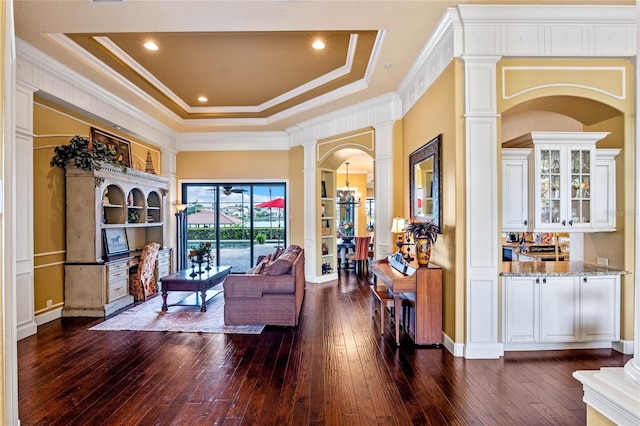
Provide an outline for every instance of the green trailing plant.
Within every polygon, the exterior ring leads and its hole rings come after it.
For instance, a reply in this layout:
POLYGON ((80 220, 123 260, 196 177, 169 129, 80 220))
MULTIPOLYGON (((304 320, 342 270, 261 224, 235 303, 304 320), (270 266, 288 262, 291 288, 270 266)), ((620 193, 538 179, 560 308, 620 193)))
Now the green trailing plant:
POLYGON ((90 171, 102 169, 102 163, 108 163, 120 168, 125 172, 127 168, 126 165, 115 158, 116 152, 105 144, 98 141, 93 141, 91 149, 89 149, 89 138, 76 135, 66 144, 54 148, 54 154, 49 165, 53 167, 57 166, 64 167, 70 163, 75 166, 85 171, 90 171))
POLYGON ((411 234, 415 242, 418 239, 427 239, 432 246, 436 242, 438 234, 438 228, 433 222, 429 221, 414 221, 407 224, 405 228, 405 231, 411 234))

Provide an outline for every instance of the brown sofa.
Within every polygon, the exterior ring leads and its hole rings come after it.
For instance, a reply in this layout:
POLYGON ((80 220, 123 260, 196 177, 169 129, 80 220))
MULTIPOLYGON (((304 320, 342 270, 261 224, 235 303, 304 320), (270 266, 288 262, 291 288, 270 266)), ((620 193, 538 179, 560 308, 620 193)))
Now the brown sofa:
POLYGON ((303 249, 296 245, 291 245, 284 250, 278 249, 264 258, 258 265, 245 274, 236 274, 228 275, 224 282, 224 319, 226 325, 246 325, 259 324, 285 326, 297 326, 304 297, 305 285, 304 264, 305 258, 303 249))

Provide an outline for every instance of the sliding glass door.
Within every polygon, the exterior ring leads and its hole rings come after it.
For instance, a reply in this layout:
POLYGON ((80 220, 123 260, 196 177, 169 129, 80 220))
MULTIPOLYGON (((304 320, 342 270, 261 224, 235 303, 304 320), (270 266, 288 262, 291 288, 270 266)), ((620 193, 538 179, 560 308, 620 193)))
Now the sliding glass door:
POLYGON ((286 203, 286 188, 284 183, 230 183, 226 184, 186 183, 182 186, 183 203, 187 205, 187 220, 186 245, 188 250, 210 242, 215 265, 232 265, 232 273, 244 273, 256 264, 260 256, 270 253, 275 247, 284 246, 286 239, 286 223, 285 219, 286 203))

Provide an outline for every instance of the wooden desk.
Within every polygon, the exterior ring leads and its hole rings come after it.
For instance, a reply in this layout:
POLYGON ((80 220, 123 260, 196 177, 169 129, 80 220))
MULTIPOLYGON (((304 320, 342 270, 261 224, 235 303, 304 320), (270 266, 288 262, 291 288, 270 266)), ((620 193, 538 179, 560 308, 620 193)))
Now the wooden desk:
POLYGON ((202 273, 199 273, 197 269, 190 268, 184 269, 168 276, 161 278, 161 291, 163 300, 162 311, 168 311, 167 299, 168 291, 188 291, 199 292, 201 295, 201 312, 206 312, 206 295, 207 291, 217 284, 221 283, 231 270, 231 266, 212 266, 210 270, 202 269, 202 273))
POLYGON ((406 275, 391 267, 386 260, 374 260, 370 266, 375 280, 380 280, 393 295, 396 315, 395 328, 395 334, 396 344, 400 345, 400 324, 399 317, 402 306, 402 299, 406 300, 410 309, 409 322, 406 326, 409 335, 417 345, 433 345, 442 343, 442 269, 438 266, 430 263, 428 267, 420 267, 411 275, 406 275))

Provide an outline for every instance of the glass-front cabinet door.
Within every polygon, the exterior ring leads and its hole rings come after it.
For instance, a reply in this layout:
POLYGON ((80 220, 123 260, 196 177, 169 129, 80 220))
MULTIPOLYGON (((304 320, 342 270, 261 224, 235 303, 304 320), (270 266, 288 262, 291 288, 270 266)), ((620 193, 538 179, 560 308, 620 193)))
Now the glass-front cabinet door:
POLYGON ((573 226, 580 224, 590 224, 592 215, 591 212, 591 189, 592 157, 593 149, 586 149, 572 148, 570 151, 570 166, 571 170, 570 181, 570 198, 571 202, 569 220, 569 224, 573 226))
POLYGON ((560 144, 536 144, 535 154, 536 174, 535 178, 537 199, 535 203, 536 209, 536 230, 552 231, 562 229, 584 229, 592 227, 592 165, 594 164, 595 148, 593 144, 576 145, 560 144))
POLYGON ((546 226, 560 226, 561 222, 561 166, 560 149, 543 147, 540 147, 538 154, 539 156, 538 180, 539 186, 538 220, 541 225, 546 226))

